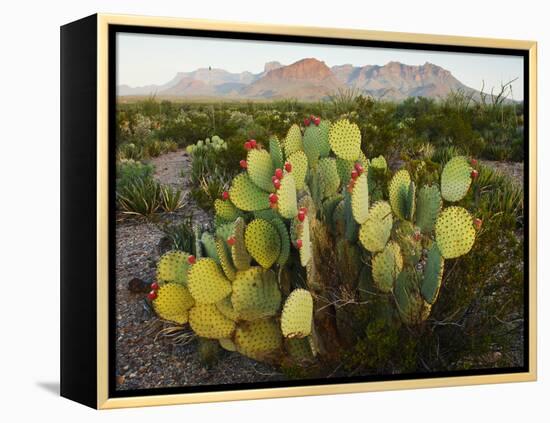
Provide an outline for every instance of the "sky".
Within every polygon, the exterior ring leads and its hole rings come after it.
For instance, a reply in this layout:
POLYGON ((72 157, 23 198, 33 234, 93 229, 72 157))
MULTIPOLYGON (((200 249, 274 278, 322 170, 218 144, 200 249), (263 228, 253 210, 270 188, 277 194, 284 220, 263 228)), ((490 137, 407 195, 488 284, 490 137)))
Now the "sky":
POLYGON ((371 65, 384 65, 392 60, 411 65, 420 65, 429 62, 449 70, 459 81, 472 88, 479 90, 485 81, 485 91, 490 92, 493 86, 498 93, 501 84, 517 78, 512 85, 514 100, 523 100, 523 58, 513 56, 409 50, 381 48, 319 45, 313 44, 255 41, 144 34, 118 33, 117 38, 117 85, 125 84, 133 87, 154 84, 164 84, 173 78, 177 72, 185 72, 207 67, 220 68, 232 72, 249 71, 253 73, 262 73, 265 62, 278 61, 285 66, 304 58, 313 57, 324 62, 329 66, 351 64, 358 66, 371 65))

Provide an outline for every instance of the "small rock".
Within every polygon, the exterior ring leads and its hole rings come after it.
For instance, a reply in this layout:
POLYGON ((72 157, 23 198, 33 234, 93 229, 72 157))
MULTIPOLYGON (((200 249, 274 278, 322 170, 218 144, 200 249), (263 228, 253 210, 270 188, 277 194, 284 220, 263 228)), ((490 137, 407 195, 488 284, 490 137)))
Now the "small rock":
POLYGON ((129 281, 128 286, 128 290, 133 293, 146 293, 150 291, 150 284, 138 278, 134 278, 129 281))

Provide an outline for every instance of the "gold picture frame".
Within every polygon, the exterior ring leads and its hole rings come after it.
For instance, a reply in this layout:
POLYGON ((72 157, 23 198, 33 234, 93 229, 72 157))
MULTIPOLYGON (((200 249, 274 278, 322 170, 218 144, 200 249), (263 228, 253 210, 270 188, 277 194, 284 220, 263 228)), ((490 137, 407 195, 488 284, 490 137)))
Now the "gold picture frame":
MULTIPOLYGON (((537 55, 537 44, 533 41, 524 41, 470 37, 345 29, 255 24, 189 19, 98 14, 95 19, 97 41, 96 62, 97 91, 96 96, 96 162, 95 223, 97 240, 95 252, 96 290, 96 349, 96 392, 95 401, 81 401, 100 409, 239 400, 363 392, 516 382, 536 381, 537 375, 537 307, 536 296, 537 264, 537 55), (528 175, 529 179, 528 204, 529 233, 528 254, 529 266, 528 297, 529 311, 528 356, 529 368, 527 372, 465 376, 460 376, 308 386, 300 386, 177 394, 118 397, 109 397, 109 234, 109 61, 109 30, 111 25, 156 28, 178 28, 263 34, 383 41, 407 43, 523 50, 528 53, 529 67, 528 83, 529 129, 529 140, 528 175)), ((72 397, 68 387, 64 396, 72 397)))

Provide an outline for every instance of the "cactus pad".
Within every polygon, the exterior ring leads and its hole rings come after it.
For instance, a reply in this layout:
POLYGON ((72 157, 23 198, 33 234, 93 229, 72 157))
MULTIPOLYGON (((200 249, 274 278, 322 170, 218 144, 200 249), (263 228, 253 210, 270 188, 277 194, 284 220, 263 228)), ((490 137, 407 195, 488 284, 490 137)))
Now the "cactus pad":
POLYGON ((234 178, 229 192, 231 200, 239 209, 246 211, 253 211, 257 210, 268 209, 270 206, 268 197, 269 193, 263 190, 254 184, 246 172, 238 175, 234 178))
POLYGON ((340 178, 338 172, 336 161, 334 158, 323 158, 319 160, 318 166, 320 185, 320 189, 322 197, 324 198, 332 196, 336 194, 340 186, 340 178))
POLYGON ((287 158, 293 153, 300 150, 303 150, 302 136, 300 128, 298 125, 294 124, 289 129, 286 136, 284 143, 284 152, 287 158))
POLYGON ((441 286, 444 266, 444 259, 441 255, 436 243, 434 243, 428 252, 424 271, 424 275, 421 288, 421 294, 428 303, 432 304, 435 302, 441 286))
POLYGON ((435 184, 431 186, 424 186, 419 190, 417 199, 416 224, 423 233, 430 233, 433 229, 437 218, 441 210, 442 204, 441 196, 438 188, 435 184))
POLYGON ((291 163, 292 167, 292 174, 294 178, 297 190, 300 190, 304 188, 305 179, 308 169, 308 159, 306 155, 303 151, 299 150, 287 157, 287 161, 291 163))
POLYGON ((317 163, 320 153, 320 143, 321 133, 320 128, 316 126, 310 125, 305 129, 303 139, 303 148, 306 155, 309 163, 313 166, 317 163))
POLYGON ((435 225, 435 231, 436 241, 443 258, 450 259, 458 257, 468 253, 471 249, 475 240, 475 230, 473 224, 472 217, 468 211, 461 207, 452 206, 444 209, 439 216, 435 225))
POLYGON ((472 169, 465 156, 459 156, 453 158, 447 162, 443 169, 441 176, 441 194, 444 199, 451 202, 456 202, 462 199, 468 191, 471 183, 471 171, 472 169))
POLYGON ((332 149, 337 156, 345 160, 355 161, 360 157, 361 147, 361 134, 359 128, 356 124, 350 123, 348 119, 343 119, 332 124, 329 133, 329 142, 332 149))
POLYGON ((406 216, 405 216, 407 220, 412 221, 414 218, 415 213, 416 209, 416 186, 414 182, 415 181, 411 181, 409 185, 409 187, 407 195, 405 213, 406 211, 406 216))
POLYGON ((225 240, 234 234, 235 229, 235 225, 234 221, 229 223, 225 223, 220 225, 217 225, 215 232, 217 237, 218 237, 225 240))
POLYGON ((245 230, 245 244, 248 251, 253 258, 264 268, 270 268, 277 260, 281 251, 281 240, 278 232, 272 224, 263 219, 255 219, 248 224, 245 230))
POLYGON ((363 172, 356 180, 352 192, 351 197, 351 201, 352 213, 354 218, 358 224, 363 224, 367 219, 369 212, 369 197, 367 175, 363 172))
POLYGON ((363 167, 365 172, 363 172, 368 174, 368 170, 369 164, 367 159, 364 155, 361 150, 359 160, 345 160, 338 157, 336 159, 336 163, 339 176, 342 184, 345 185, 350 181, 351 177, 351 173, 353 170, 356 163, 359 162, 363 167))
POLYGON ((278 264, 283 265, 287 262, 290 254, 290 242, 289 237, 288 230, 286 226, 283 221, 279 218, 275 218, 271 220, 271 224, 275 227, 279 234, 281 243, 281 250, 277 262, 278 264))
POLYGON ((235 280, 236 274, 236 270, 234 265, 230 256, 230 247, 225 239, 218 238, 216 241, 216 249, 219 261, 219 262, 226 277, 231 281, 235 280))
POLYGON ((370 166, 376 171, 385 172, 387 169, 387 164, 386 159, 381 154, 380 156, 373 158, 370 162, 370 166))
POLYGON ((221 300, 231 293, 231 283, 224 275, 215 261, 210 258, 198 259, 195 264, 190 267, 188 274, 188 287, 191 294, 197 303, 204 304, 213 304, 221 300))
POLYGON ((329 141, 329 134, 331 126, 330 121, 326 120, 322 120, 318 126, 319 130, 319 153, 321 158, 329 156, 331 149, 329 141))
POLYGON ((189 322, 192 329, 198 336, 206 338, 214 339, 231 338, 235 329, 235 322, 229 319, 222 314, 214 304, 198 304, 189 310, 189 322))
POLYGON ((296 189, 296 184, 292 173, 286 173, 281 181, 281 187, 277 190, 278 202, 278 210, 280 215, 285 218, 290 219, 296 216, 298 212, 297 206, 296 189))
POLYGON ((179 324, 185 324, 188 320, 188 311, 195 303, 192 297, 186 287, 178 283, 169 283, 161 285, 157 293, 157 298, 153 302, 153 307, 155 311, 162 319, 175 322, 179 324))
POLYGON ((220 218, 225 221, 234 221, 240 215, 239 211, 230 200, 226 200, 216 199, 214 202, 214 206, 216 217, 220 218))
POLYGON ((220 346, 227 351, 233 352, 237 351, 237 348, 235 344, 232 339, 226 338, 220 338, 219 341, 220 346))
POLYGON ((219 259, 217 253, 216 245, 216 241, 214 235, 209 232, 203 232, 201 236, 201 243, 205 253, 208 257, 213 259, 219 263, 219 259))
POLYGON ((273 192, 275 189, 273 185, 272 179, 275 169, 269 152, 265 150, 253 149, 248 152, 247 159, 248 164, 247 169, 248 174, 253 183, 255 184, 264 191, 273 192))
POLYGON ((302 223, 295 219, 293 226, 295 232, 296 242, 301 239, 302 245, 300 249, 299 247, 300 262, 303 267, 307 266, 310 261, 312 257, 312 247, 310 235, 310 224, 309 217, 306 215, 302 223))
POLYGON ((370 252, 378 252, 383 250, 390 237, 393 223, 391 207, 386 201, 378 201, 369 209, 369 214, 365 222, 361 226, 359 233, 359 239, 364 248, 370 252))
POLYGON ((273 316, 279 311, 281 303, 281 293, 279 289, 276 277, 274 272, 270 270, 266 271, 260 267, 253 267, 247 270, 237 273, 237 277, 233 284, 233 292, 231 296, 231 303, 240 320, 245 320, 250 321, 273 316))
POLYGON ((244 239, 245 223, 243 218, 238 218, 234 223, 234 230, 233 235, 235 239, 235 242, 233 246, 231 246, 231 254, 233 262, 237 270, 247 270, 250 266, 251 257, 246 249, 245 241, 244 239))
POLYGON ((429 316, 430 308, 431 308, 423 299, 419 291, 418 284, 418 274, 412 269, 407 269, 400 274, 396 281, 395 286, 394 295, 399 313, 403 321, 408 324, 416 324, 424 320, 429 316))
POLYGON ((281 327, 283 335, 287 338, 303 338, 311 334, 312 321, 313 317, 313 299, 309 291, 302 289, 295 289, 288 297, 284 305, 281 317, 281 327))
POLYGON ((407 205, 409 194, 409 190, 411 182, 410 176, 407 170, 402 169, 396 173, 392 178, 389 185, 389 198, 392 209, 397 216, 402 219, 406 219, 408 214, 408 209, 407 205))
POLYGON ((174 250, 166 253, 160 258, 157 267, 156 277, 159 281, 180 283, 186 285, 187 283, 187 273, 189 265, 188 262, 189 254, 178 250, 174 250))
POLYGON ((221 313, 226 317, 231 320, 236 321, 238 320, 238 314, 234 308, 232 303, 231 300, 231 294, 220 301, 216 303, 216 306, 221 313))
POLYGON ((280 143, 279 142, 278 137, 274 136, 269 139, 269 146, 270 154, 273 164, 275 168, 282 168, 284 164, 284 158, 280 143))
POLYGON ((374 256, 372 263, 372 274, 374 282, 379 290, 387 293, 392 291, 394 282, 401 271, 403 267, 403 260, 400 248, 398 244, 392 241, 387 244, 383 251, 374 256))
POLYGON ((272 319, 264 319, 251 322, 244 322, 239 325, 236 331, 234 340, 238 351, 242 354, 256 360, 264 360, 275 354, 282 346, 282 340, 281 331, 277 323, 272 319))

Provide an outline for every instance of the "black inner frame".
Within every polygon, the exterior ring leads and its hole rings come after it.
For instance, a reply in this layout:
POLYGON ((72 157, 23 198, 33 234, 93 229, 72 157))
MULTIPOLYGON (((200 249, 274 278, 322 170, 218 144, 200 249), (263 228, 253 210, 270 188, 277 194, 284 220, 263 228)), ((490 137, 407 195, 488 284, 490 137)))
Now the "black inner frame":
POLYGON ((108 387, 109 398, 241 390, 320 385, 330 385, 346 383, 385 381, 506 374, 528 372, 530 367, 529 358, 529 225, 529 114, 529 67, 529 50, 458 46, 451 46, 432 44, 365 40, 287 35, 278 35, 229 31, 187 29, 117 25, 108 25, 108 98, 109 116, 108 120, 109 134, 108 148, 109 154, 109 220, 108 224, 109 240, 109 339, 108 360, 109 364, 108 387), (115 165, 116 135, 116 62, 117 52, 116 37, 117 33, 127 33, 188 36, 214 38, 297 43, 418 50, 515 56, 523 58, 524 86, 524 120, 526 124, 524 130, 524 223, 524 365, 519 367, 480 369, 388 375, 376 375, 313 379, 216 385, 205 385, 127 390, 116 390, 116 272, 114 263, 116 262, 115 217, 115 197, 116 169, 115 165))

